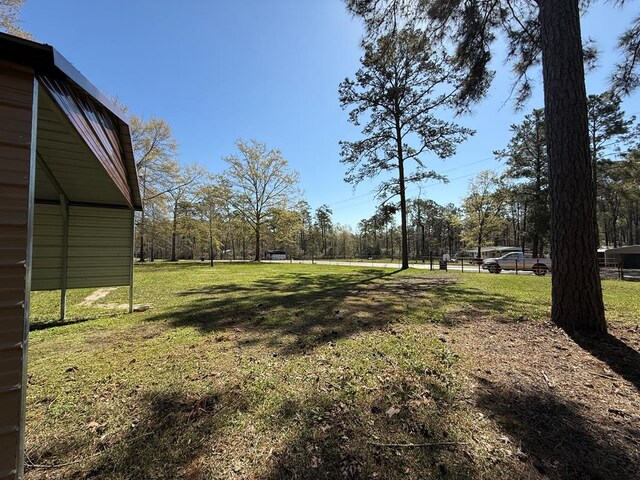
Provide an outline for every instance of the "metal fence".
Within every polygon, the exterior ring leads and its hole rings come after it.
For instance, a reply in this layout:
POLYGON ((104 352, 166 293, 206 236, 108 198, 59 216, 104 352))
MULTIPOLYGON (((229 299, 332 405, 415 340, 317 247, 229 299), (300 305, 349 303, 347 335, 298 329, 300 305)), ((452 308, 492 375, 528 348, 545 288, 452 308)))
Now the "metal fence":
MULTIPOLYGON (((411 258, 409 262, 411 267, 433 271, 434 270, 476 273, 489 272, 483 265, 483 258, 475 257, 455 257, 430 256, 426 257, 411 258)), ((372 256, 351 258, 347 257, 325 257, 305 256, 301 258, 287 258, 286 262, 325 263, 353 266, 364 266, 386 268, 392 268, 401 266, 401 259, 397 257, 372 256)), ((640 279, 640 271, 624 270, 619 262, 609 261, 605 263, 602 259, 598 264, 602 279, 640 279)), ((524 274, 535 274, 530 263, 523 265, 516 261, 515 268, 502 271, 517 275, 524 274)), ((548 271, 538 272, 540 276, 552 273, 552 268, 548 271)))

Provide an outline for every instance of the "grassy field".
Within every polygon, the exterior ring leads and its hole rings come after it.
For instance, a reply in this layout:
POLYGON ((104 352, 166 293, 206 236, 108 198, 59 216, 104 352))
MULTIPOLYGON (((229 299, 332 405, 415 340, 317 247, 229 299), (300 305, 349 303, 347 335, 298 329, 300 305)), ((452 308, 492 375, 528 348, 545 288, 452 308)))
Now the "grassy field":
MULTIPOLYGON (((515 450, 503 449, 502 433, 470 406, 456 348, 430 328, 434 325, 456 326, 479 316, 513 323, 545 320, 549 313, 550 279, 530 276, 464 274, 296 264, 218 264, 213 268, 195 263, 155 263, 136 267, 136 303, 152 305, 148 311, 129 315, 105 306, 127 303, 128 288, 117 288, 91 306, 78 305, 92 290, 70 291, 67 321, 57 321, 58 293, 40 291, 32 295, 32 331, 30 341, 27 434, 28 478, 156 479, 165 478, 207 479, 354 478, 534 478, 527 463, 514 461, 515 450)), ((615 324, 636 325, 640 316, 640 284, 604 280, 608 319, 615 324)))

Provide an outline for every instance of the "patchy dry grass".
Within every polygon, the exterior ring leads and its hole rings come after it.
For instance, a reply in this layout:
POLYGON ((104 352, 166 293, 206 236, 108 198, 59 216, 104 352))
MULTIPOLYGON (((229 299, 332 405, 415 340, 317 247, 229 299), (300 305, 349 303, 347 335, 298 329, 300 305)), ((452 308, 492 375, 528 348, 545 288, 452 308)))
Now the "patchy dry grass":
MULTIPOLYGON (((515 434, 489 414, 468 381, 476 378, 473 348, 466 348, 463 339, 484 334, 483 348, 490 350, 492 329, 471 331, 479 319, 497 322, 506 334, 523 323, 535 331, 549 313, 549 278, 464 274, 308 265, 219 264, 214 267, 183 263, 140 265, 136 271, 136 302, 153 304, 147 312, 128 315, 101 308, 101 304, 127 303, 127 288, 118 288, 89 308, 77 306, 92 290, 74 291, 69 296, 69 318, 64 322, 56 321, 57 293, 34 293, 29 372, 27 450, 29 468, 27 478, 156 479, 409 478, 544 478, 541 469, 513 438, 515 434)), ((604 282, 608 314, 615 324, 637 325, 639 284, 604 282)))

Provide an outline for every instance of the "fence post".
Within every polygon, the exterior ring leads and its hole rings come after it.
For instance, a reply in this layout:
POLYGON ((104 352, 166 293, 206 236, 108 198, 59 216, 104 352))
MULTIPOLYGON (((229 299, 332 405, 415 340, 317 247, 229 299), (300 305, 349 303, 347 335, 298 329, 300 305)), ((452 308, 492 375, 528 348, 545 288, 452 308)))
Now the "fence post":
POLYGON ((515 270, 517 276, 518 274, 518 259, 516 259, 515 262, 516 269, 515 270))

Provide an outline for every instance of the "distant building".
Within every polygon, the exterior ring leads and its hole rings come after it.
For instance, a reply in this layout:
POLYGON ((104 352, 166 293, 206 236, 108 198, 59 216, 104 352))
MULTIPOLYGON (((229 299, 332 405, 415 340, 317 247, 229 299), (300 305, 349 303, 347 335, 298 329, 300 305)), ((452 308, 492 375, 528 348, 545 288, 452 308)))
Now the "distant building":
POLYGON ((640 269, 640 245, 634 245, 630 246, 627 246, 615 248, 610 248, 604 251, 605 264, 615 264, 620 265, 621 268, 626 269, 640 269))
POLYGON ((270 260, 285 260, 287 259, 285 250, 272 250, 274 251, 269 251, 265 252, 265 259, 270 260))
MULTIPOLYGON (((518 252, 522 250, 520 247, 506 246, 488 246, 481 248, 481 258, 488 258, 497 257, 513 252, 518 252)), ((476 257, 478 248, 471 248, 462 250, 463 255, 466 257, 476 257)))

